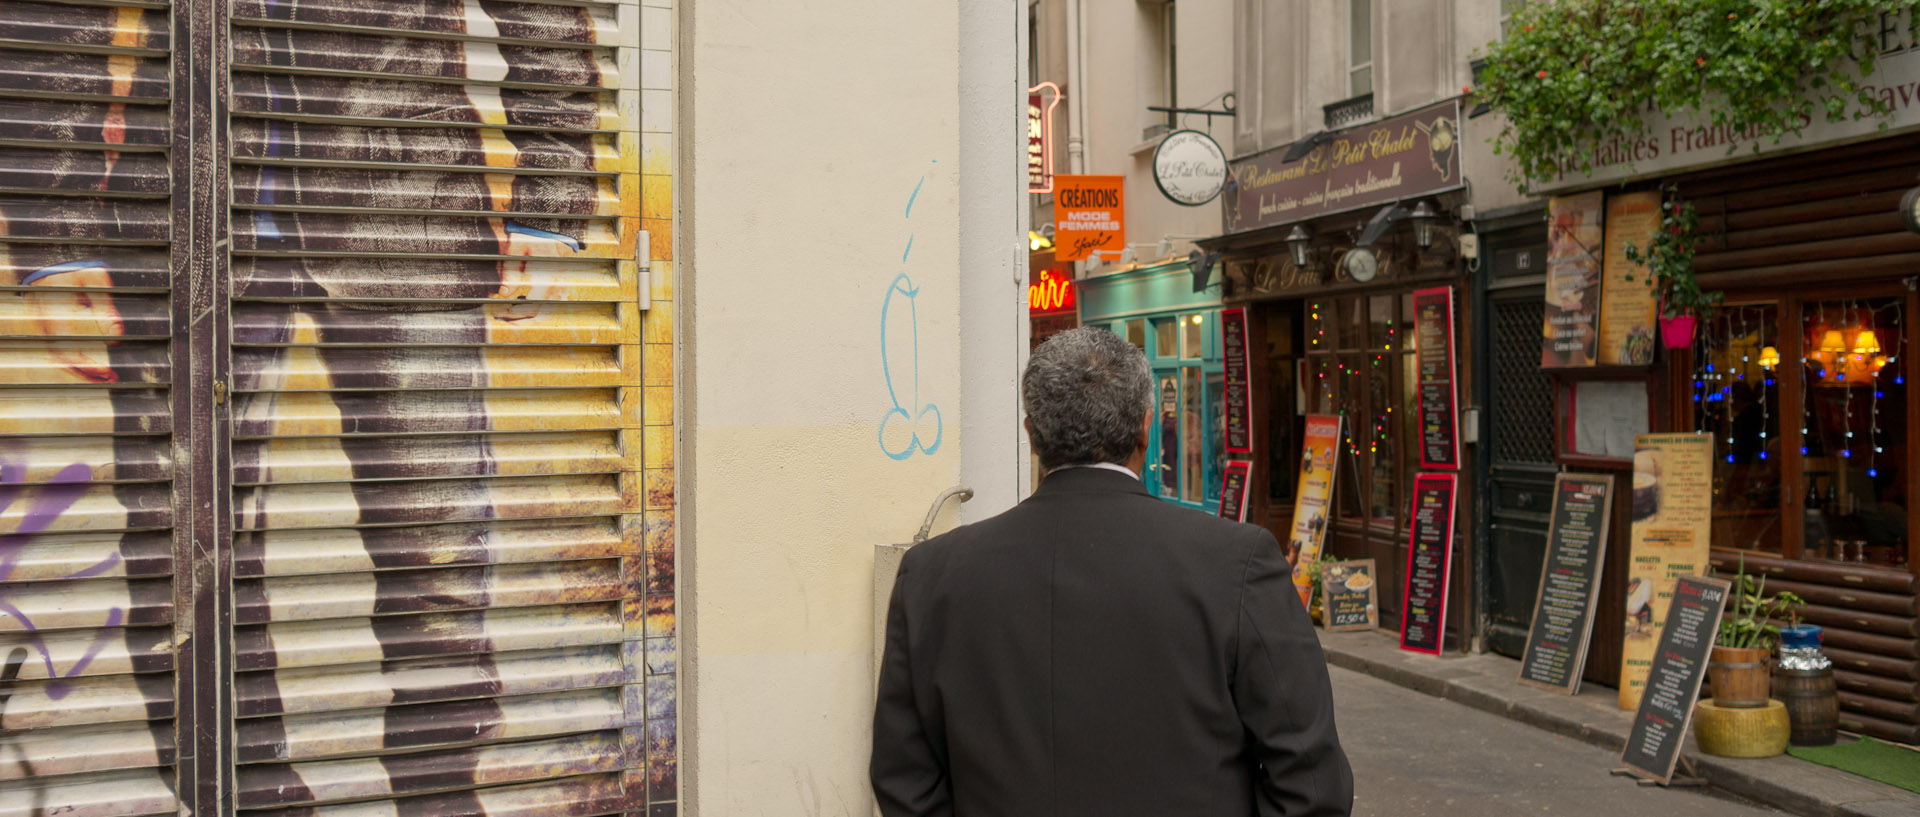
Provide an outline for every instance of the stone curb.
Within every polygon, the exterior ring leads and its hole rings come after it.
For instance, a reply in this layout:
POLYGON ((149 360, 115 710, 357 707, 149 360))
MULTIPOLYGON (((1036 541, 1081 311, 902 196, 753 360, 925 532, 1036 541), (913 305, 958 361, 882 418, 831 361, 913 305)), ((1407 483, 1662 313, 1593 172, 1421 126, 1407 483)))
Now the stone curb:
MULTIPOLYGON (((1399 651, 1394 643, 1373 633, 1320 633, 1328 663, 1616 752, 1624 747, 1631 714, 1595 704, 1597 697, 1561 695, 1524 686, 1511 679, 1518 663, 1498 656, 1483 655, 1437 658, 1399 651)), ((1689 736, 1682 753, 1711 786, 1739 797, 1805 817, 1883 817, 1920 814, 1920 795, 1854 775, 1787 756, 1753 760, 1722 758, 1699 753, 1689 736)))

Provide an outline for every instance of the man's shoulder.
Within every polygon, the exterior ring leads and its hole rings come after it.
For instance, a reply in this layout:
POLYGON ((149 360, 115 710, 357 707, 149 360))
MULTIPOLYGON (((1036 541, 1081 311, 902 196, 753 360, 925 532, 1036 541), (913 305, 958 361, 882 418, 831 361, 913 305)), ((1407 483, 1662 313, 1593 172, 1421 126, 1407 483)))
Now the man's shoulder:
MULTIPOLYGON (((1101 511, 1098 522, 1117 528, 1116 536, 1136 535, 1171 540, 1186 546, 1243 554, 1248 547, 1272 536, 1264 527, 1236 521, 1155 498, 1134 494, 1117 494, 1099 502, 1112 507, 1101 511)), ((1043 531, 1057 531, 1060 521, 1057 510, 1031 498, 998 515, 957 527, 908 549, 908 567, 935 563, 975 548, 1043 535, 1043 531)))

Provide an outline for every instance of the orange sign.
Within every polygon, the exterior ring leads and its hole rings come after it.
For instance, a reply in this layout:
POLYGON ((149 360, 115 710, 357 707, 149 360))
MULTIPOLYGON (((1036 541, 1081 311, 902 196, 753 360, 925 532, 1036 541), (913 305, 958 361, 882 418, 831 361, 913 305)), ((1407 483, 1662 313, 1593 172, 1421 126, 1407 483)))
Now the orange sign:
POLYGON ((1029 285, 1029 301, 1030 313, 1035 314, 1057 312, 1070 310, 1075 306, 1074 281, 1060 269, 1047 269, 1039 272, 1036 279, 1029 285))
POLYGON ((1091 258, 1098 252, 1117 253, 1125 249, 1123 175, 1060 175, 1055 177, 1056 261, 1076 261, 1091 258))

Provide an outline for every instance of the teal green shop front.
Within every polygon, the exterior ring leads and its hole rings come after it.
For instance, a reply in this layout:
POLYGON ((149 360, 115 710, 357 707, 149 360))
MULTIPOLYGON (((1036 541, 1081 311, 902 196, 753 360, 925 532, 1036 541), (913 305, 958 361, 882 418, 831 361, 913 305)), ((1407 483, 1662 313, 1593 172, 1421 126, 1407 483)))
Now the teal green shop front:
POLYGON ((1081 325, 1105 327, 1143 350, 1152 365, 1156 387, 1156 418, 1150 433, 1150 446, 1142 480, 1157 497, 1208 512, 1218 510, 1225 450, 1220 314, 1220 287, 1217 283, 1195 293, 1189 265, 1181 261, 1078 280, 1081 325))

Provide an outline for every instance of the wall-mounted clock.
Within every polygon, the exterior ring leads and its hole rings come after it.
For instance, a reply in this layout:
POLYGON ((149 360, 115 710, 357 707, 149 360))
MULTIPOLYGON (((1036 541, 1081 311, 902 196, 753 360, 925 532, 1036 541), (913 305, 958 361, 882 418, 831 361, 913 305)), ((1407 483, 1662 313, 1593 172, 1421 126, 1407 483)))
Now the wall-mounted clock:
POLYGON ((1346 273, 1356 282, 1368 282, 1375 278, 1378 272, 1379 263, 1376 255, 1369 248, 1359 247, 1351 250, 1344 256, 1343 263, 1346 273))
POLYGON ((1905 227, 1912 232, 1920 233, 1920 186, 1907 192, 1902 199, 1900 206, 1900 213, 1905 227))

